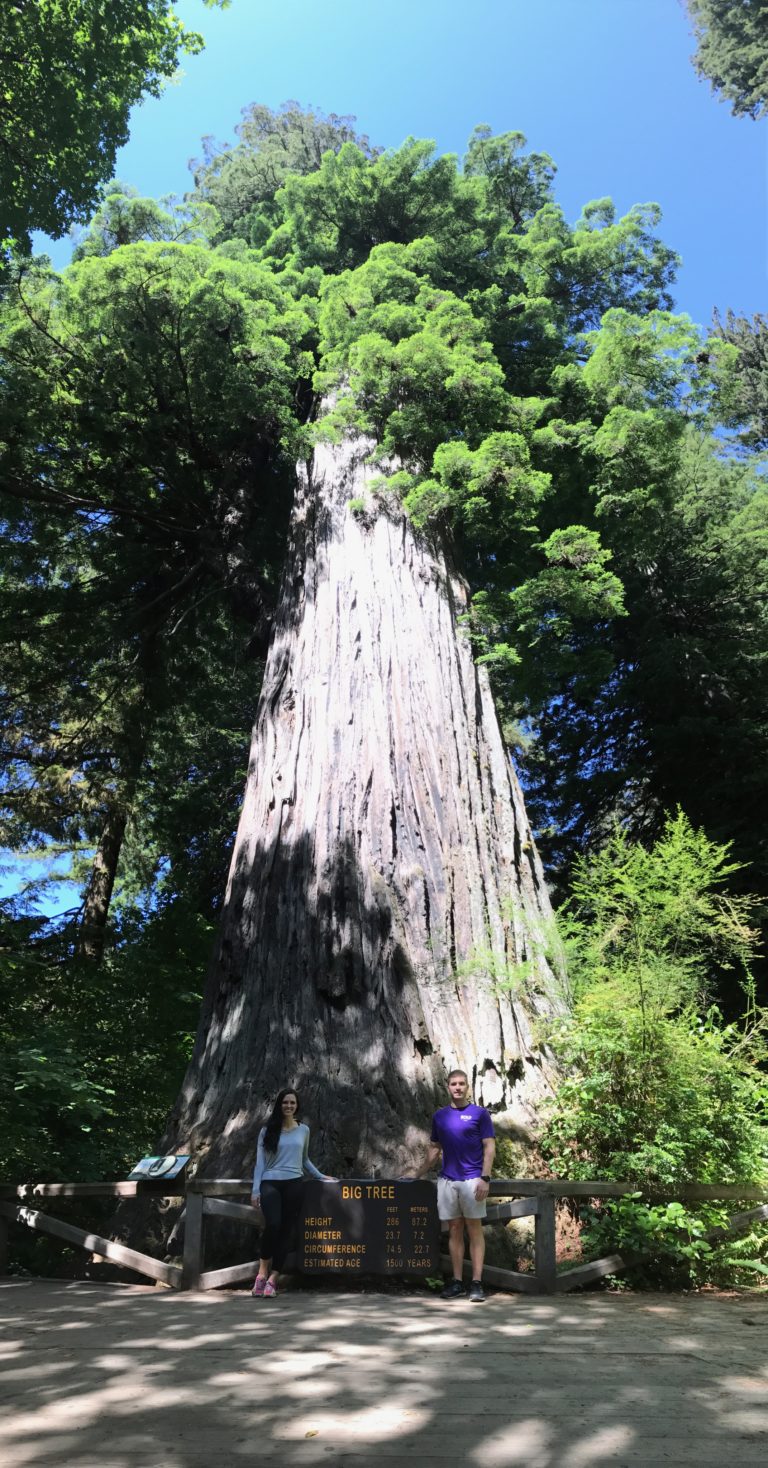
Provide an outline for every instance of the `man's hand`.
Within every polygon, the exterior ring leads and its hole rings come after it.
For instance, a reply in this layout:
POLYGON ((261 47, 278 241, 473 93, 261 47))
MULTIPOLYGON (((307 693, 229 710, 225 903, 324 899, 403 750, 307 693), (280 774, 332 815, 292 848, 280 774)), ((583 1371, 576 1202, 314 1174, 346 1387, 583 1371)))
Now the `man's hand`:
POLYGON ((475 1197, 478 1202, 483 1201, 488 1197, 489 1191, 489 1184, 482 1180, 482 1178, 478 1180, 475 1189, 475 1197))

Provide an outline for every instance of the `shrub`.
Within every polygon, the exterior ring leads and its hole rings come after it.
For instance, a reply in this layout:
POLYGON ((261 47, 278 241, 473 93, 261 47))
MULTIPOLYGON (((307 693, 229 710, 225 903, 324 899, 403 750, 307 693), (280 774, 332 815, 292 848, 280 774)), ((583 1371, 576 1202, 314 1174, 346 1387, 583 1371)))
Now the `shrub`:
MULTIPOLYGON (((556 1024, 551 1037, 565 1074, 547 1119, 542 1147, 554 1172, 566 1178, 619 1180, 668 1187, 687 1182, 761 1184, 767 1177, 768 1078, 763 1068, 765 1016, 756 1010, 749 965, 755 949, 754 899, 729 896, 722 888, 735 869, 727 848, 710 841, 680 813, 668 819, 662 837, 650 850, 633 843, 618 829, 598 855, 580 864, 562 926, 568 957, 571 990, 567 1015, 556 1024), (744 1022, 727 1025, 712 1001, 721 972, 736 969, 747 999, 744 1022)), ((653 1272, 668 1281, 671 1268, 698 1280, 714 1277, 726 1264, 731 1272, 762 1270, 759 1234, 752 1235, 749 1258, 732 1242, 712 1249, 704 1235, 725 1220, 729 1210, 719 1207, 647 1206, 636 1197, 585 1210, 585 1240, 590 1250, 643 1249, 653 1240, 667 1254, 653 1272)))

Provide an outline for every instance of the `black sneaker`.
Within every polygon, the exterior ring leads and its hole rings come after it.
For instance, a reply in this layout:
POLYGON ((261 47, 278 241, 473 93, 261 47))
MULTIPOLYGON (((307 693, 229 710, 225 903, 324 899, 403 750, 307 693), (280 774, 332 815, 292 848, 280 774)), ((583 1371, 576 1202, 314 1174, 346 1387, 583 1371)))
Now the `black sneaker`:
POLYGON ((446 1285, 441 1296, 444 1299, 453 1299, 464 1296, 466 1292, 462 1281, 454 1278, 451 1282, 446 1285))
POLYGON ((469 1300, 473 1302, 483 1302, 486 1298, 482 1284, 480 1280, 472 1280, 469 1292, 469 1300))

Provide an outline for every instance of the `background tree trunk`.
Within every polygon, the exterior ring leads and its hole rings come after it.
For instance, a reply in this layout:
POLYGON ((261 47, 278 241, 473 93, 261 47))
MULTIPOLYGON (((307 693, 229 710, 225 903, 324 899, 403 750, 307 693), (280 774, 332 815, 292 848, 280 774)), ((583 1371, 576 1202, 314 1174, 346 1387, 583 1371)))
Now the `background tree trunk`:
POLYGON ((313 1134, 312 1155, 330 1170, 368 1172, 412 1166, 431 1110, 445 1101, 445 1068, 465 1067, 476 1098, 517 1126, 527 1126, 551 1081, 550 1060, 536 1038, 535 1020, 558 1003, 544 950, 551 939, 549 902, 518 784, 504 747, 485 671, 477 667, 461 623, 468 597, 444 550, 417 536, 401 509, 380 505, 367 489, 374 472, 361 463, 370 443, 318 448, 312 466, 300 470, 289 555, 253 738, 245 800, 233 855, 219 943, 207 986, 194 1055, 164 1141, 168 1149, 191 1148, 207 1174, 237 1175, 252 1164, 257 1129, 279 1088, 295 1084, 313 1134))
POLYGON ((100 963, 107 941, 110 906, 124 841, 148 747, 154 712, 153 692, 157 681, 157 632, 149 629, 142 637, 138 660, 141 673, 140 684, 121 721, 116 719, 120 732, 120 753, 116 760, 116 776, 113 788, 104 792, 104 816, 84 897, 77 947, 79 956, 94 963, 100 963))
POLYGON ((85 894, 78 938, 78 952, 81 957, 94 962, 100 962, 105 948, 110 904, 128 818, 128 807, 116 797, 114 803, 108 807, 100 838, 95 853, 85 894))

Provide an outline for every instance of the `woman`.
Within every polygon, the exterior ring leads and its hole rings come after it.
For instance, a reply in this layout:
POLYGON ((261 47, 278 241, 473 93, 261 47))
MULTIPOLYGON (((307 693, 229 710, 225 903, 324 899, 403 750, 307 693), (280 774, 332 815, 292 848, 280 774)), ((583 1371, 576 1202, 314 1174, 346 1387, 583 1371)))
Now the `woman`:
POLYGON ((279 1092, 266 1126, 259 1133, 256 1165, 254 1171, 251 1202, 256 1207, 261 1206, 266 1225, 261 1242, 259 1271, 252 1290, 254 1297, 274 1297, 277 1293, 277 1282, 288 1252, 292 1248, 300 1209, 305 1175, 319 1180, 332 1181, 312 1164, 308 1157, 309 1129, 299 1121, 299 1103, 297 1093, 291 1088, 279 1092))

